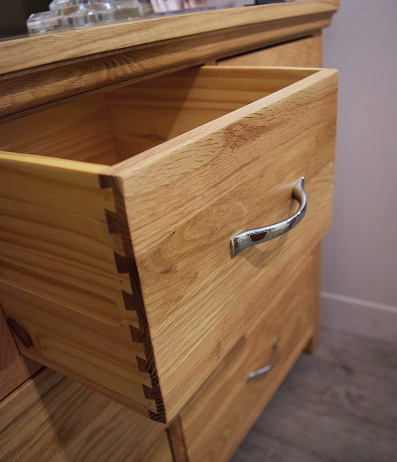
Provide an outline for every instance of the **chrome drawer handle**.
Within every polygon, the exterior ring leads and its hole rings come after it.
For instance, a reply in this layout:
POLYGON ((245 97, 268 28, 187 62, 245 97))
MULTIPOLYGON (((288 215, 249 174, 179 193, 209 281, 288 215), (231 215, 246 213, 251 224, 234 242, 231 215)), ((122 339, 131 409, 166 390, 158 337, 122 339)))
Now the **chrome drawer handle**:
POLYGON ((231 239, 231 254, 232 258, 245 249, 268 241, 278 237, 286 233, 295 227, 302 220, 305 215, 307 207, 307 198, 304 189, 304 177, 302 177, 293 189, 293 197, 299 202, 300 206, 298 211, 294 215, 283 221, 266 227, 245 231, 237 235, 231 239))
POLYGON ((259 378, 266 374, 273 369, 278 362, 280 358, 281 352, 281 346, 280 348, 281 339, 282 338, 278 337, 275 342, 273 346, 273 357, 270 363, 269 363, 265 366, 262 368, 257 370, 250 373, 247 378, 247 382, 250 382, 259 378))

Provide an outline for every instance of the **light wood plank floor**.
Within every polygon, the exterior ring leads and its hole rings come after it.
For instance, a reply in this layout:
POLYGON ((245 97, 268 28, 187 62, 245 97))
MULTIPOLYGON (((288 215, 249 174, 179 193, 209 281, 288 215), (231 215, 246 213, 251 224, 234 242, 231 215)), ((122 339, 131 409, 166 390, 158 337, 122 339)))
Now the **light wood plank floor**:
POLYGON ((397 462, 397 344, 385 342, 329 329, 323 329, 320 345, 313 355, 304 354, 298 361, 282 386, 249 433, 232 459, 233 462, 397 462))

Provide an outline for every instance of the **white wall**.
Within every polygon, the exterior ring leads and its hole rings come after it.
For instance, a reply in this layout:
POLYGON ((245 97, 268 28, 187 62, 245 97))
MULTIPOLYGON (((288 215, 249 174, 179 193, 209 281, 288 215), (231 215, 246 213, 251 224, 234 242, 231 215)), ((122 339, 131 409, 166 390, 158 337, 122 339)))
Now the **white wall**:
POLYGON ((333 226, 323 244, 323 323, 373 336, 397 340, 397 0, 341 0, 341 8, 334 18, 332 25, 324 31, 324 67, 338 68, 340 72, 340 82, 334 210, 333 226))

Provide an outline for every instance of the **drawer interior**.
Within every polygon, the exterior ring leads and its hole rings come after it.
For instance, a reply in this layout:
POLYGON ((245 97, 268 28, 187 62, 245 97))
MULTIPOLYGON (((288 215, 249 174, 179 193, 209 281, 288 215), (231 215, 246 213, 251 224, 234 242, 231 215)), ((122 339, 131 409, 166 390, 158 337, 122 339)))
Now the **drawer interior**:
POLYGON ((89 96, 55 107, 38 112, 0 125, 0 150, 20 153, 54 157, 108 165, 113 165, 231 112, 296 82, 316 72, 314 69, 266 68, 259 73, 250 68, 224 68, 218 67, 215 74, 212 67, 204 67, 186 70, 89 96))

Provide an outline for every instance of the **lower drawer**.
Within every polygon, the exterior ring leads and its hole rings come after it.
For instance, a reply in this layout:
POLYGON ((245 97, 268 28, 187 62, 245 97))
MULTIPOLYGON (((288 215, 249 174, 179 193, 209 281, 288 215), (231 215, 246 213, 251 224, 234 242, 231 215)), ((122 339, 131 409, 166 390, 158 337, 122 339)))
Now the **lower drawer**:
POLYGON ((305 263, 301 271, 271 305, 263 307, 263 313, 260 320, 251 328, 230 353, 216 372, 181 413, 181 423, 189 461, 214 461, 218 462, 229 459, 245 435, 274 393, 312 336, 315 323, 315 316, 318 306, 319 260, 320 253, 316 251, 305 263), (271 370, 249 381, 250 374, 272 364, 271 370))

